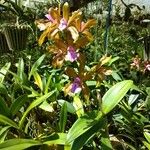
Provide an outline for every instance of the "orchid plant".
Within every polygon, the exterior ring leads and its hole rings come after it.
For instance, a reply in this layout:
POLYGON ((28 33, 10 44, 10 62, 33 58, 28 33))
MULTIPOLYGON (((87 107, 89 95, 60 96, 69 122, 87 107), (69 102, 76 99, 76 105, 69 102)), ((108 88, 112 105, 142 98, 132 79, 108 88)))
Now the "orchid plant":
POLYGON ((39 45, 42 45, 46 40, 51 41, 52 41, 50 45, 47 48, 48 51, 53 54, 52 64, 54 68, 59 67, 59 68, 63 66, 64 62, 68 61, 72 63, 76 62, 77 66, 77 68, 67 67, 65 70, 66 74, 68 75, 71 80, 71 82, 67 84, 64 88, 64 92, 66 95, 69 94, 76 94, 82 92, 84 96, 85 99, 89 99, 90 95, 89 89, 86 83, 86 81, 90 80, 94 80, 99 81, 100 78, 102 81, 105 75, 109 75, 111 74, 111 70, 103 66, 105 64, 112 58, 110 57, 105 56, 100 59, 100 61, 96 65, 91 67, 91 69, 86 69, 87 67, 85 63, 86 63, 86 59, 84 55, 81 51, 81 48, 83 48, 93 40, 93 36, 90 32, 90 28, 97 24, 95 19, 90 19, 86 22, 83 21, 82 16, 82 12, 79 10, 75 11, 71 13, 69 7, 69 5, 66 1, 62 7, 62 11, 60 6, 57 8, 51 8, 48 10, 48 14, 45 15, 45 20, 36 21, 37 25, 41 31, 43 31, 39 39, 39 45))
POLYGON ((137 55, 133 58, 132 59, 132 63, 130 65, 132 70, 133 69, 134 69, 141 72, 145 73, 150 71, 150 61, 148 60, 143 60, 137 55))

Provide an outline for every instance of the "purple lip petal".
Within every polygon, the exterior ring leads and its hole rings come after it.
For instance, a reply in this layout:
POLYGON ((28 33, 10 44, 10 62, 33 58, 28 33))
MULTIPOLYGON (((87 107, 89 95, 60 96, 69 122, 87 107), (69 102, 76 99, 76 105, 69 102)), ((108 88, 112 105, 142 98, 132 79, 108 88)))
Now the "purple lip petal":
POLYGON ((63 17, 60 21, 59 27, 58 27, 62 32, 65 28, 66 30, 67 24, 67 22, 63 17))
POLYGON ((78 53, 76 53, 75 49, 71 46, 69 46, 67 50, 67 56, 66 54, 65 60, 67 60, 71 62, 72 62, 76 61, 78 57, 78 53))
POLYGON ((76 77, 73 83, 72 84, 71 92, 74 93, 79 93, 81 90, 81 81, 79 77, 76 77))

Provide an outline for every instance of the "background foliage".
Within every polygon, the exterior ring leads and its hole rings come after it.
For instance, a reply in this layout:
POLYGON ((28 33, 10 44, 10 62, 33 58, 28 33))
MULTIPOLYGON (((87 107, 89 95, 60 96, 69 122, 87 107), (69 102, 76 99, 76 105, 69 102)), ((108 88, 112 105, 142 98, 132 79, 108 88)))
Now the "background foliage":
MULTIPOLYGON (((96 73, 96 78, 85 82, 91 95, 87 100, 81 92, 73 95, 67 95, 63 92, 66 85, 72 83, 73 79, 65 72, 69 66, 78 72, 80 62, 67 62, 60 68, 54 68, 51 64, 54 55, 47 50, 47 46, 55 44, 50 41, 46 41, 39 47, 38 40, 42 32, 37 28, 36 23, 37 19, 44 23, 45 15, 50 6, 57 6, 57 4, 43 3, 36 3, 34 8, 30 8, 14 2, 6 0, 6 3, 1 3, 0 8, 0 20, 1 24, 0 31, 4 31, 6 25, 27 25, 29 29, 28 39, 24 50, 10 50, 1 52, 0 77, 0 149, 4 150, 23 149, 63 149, 67 150, 90 149, 101 149, 105 150, 116 149, 122 149, 143 150, 150 149, 150 86, 150 80, 149 67, 145 71, 144 65, 147 61, 149 65, 150 57, 145 60, 145 50, 142 38, 149 36, 150 30, 148 24, 142 23, 142 19, 149 19, 149 14, 133 14, 125 21, 126 13, 122 17, 119 13, 119 7, 115 16, 112 17, 109 23, 110 28, 109 32, 107 57, 103 57, 106 53, 104 46, 104 36, 106 29, 106 18, 105 11, 108 6, 108 1, 101 3, 101 5, 96 1, 81 8, 83 12, 83 21, 96 17, 97 23, 90 31, 94 38, 91 42, 81 49, 86 58, 84 70, 88 72, 93 66, 99 66, 101 72, 96 73), (111 70, 111 75, 106 76, 96 83, 98 74, 101 77, 105 68, 111 70), (135 62, 136 55, 139 61, 135 62)), ((148 57, 150 51, 146 52, 148 57)))

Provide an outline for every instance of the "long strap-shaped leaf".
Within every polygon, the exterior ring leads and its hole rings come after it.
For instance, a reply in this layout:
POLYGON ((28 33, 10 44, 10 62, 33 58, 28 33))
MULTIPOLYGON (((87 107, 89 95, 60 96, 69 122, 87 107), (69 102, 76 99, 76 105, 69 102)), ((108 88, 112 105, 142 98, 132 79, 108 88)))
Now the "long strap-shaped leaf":
POLYGON ((56 91, 54 90, 44 95, 39 98, 38 98, 30 104, 30 105, 24 113, 19 123, 19 127, 22 128, 24 121, 30 110, 36 107, 37 106, 49 97, 56 91))
POLYGON ((93 127, 99 120, 100 118, 101 120, 102 115, 103 114, 99 113, 98 117, 94 118, 96 117, 91 117, 87 115, 80 117, 82 118, 77 119, 77 120, 70 129, 67 135, 67 139, 66 144, 68 144, 68 145, 72 142, 77 138, 82 135, 86 132, 90 130, 89 129, 93 127))
POLYGON ((29 78, 28 76, 29 80, 33 74, 37 71, 37 69, 44 59, 45 57, 45 55, 42 55, 33 65, 29 74, 29 78))
POLYGON ((105 94, 102 99, 102 105, 101 107, 103 114, 106 114, 110 112, 120 101, 126 94, 131 87, 132 89, 133 83, 134 82, 130 80, 127 80, 120 82, 116 84, 108 90, 105 94))
POLYGON ((0 70, 0 83, 3 83, 3 81, 7 72, 8 68, 9 69, 11 65, 11 63, 6 63, 0 70))
POLYGON ((17 129, 19 128, 16 123, 7 117, 3 115, 0 115, 0 122, 1 122, 5 124, 9 125, 17 129))
POLYGON ((24 107, 25 101, 26 103, 29 99, 26 94, 24 95, 22 95, 17 98, 11 105, 10 108, 10 112, 13 117, 19 110, 20 110, 23 105, 24 107))
POLYGON ((92 137, 103 127, 106 120, 106 118, 100 118, 98 122, 97 120, 97 123, 92 125, 91 128, 90 128, 85 132, 73 141, 72 145, 71 146, 71 150, 78 150, 82 148, 88 140, 92 137))
POLYGON ((67 136, 67 134, 65 133, 56 133, 54 134, 53 134, 49 136, 44 139, 42 140, 44 140, 43 143, 43 144, 52 145, 58 145, 56 144, 61 145, 65 145, 66 140, 67 136))
POLYGON ((32 146, 41 145, 41 142, 33 140, 27 139, 10 139, 12 140, 8 140, 0 144, 0 150, 23 150, 32 146))

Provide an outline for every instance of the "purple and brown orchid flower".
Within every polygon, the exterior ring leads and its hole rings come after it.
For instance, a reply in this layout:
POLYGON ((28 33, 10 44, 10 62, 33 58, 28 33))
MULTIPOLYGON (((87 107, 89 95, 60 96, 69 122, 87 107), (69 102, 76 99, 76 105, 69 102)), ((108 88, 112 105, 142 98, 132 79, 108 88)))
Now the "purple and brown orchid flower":
POLYGON ((96 20, 95 19, 91 19, 86 22, 86 23, 82 21, 82 16, 80 16, 74 21, 74 25, 78 32, 81 33, 82 33, 83 36, 87 37, 89 41, 93 40, 93 36, 92 35, 89 31, 89 29, 96 25, 96 20))
POLYGON ((91 80, 92 78, 92 74, 91 74, 87 72, 80 73, 76 73, 74 69, 72 68, 67 68, 66 73, 72 80, 72 82, 66 85, 64 89, 65 96, 66 95, 70 93, 74 93, 74 94, 82 92, 84 97, 86 98, 84 99, 89 99, 90 94, 89 96, 89 94, 90 92, 88 87, 86 83, 86 81, 91 80))
POLYGON ((64 89, 65 96, 66 95, 72 93, 74 94, 82 92, 82 93, 84 97, 84 98, 88 100, 90 95, 89 93, 90 93, 89 89, 86 83, 86 81, 91 80, 92 80, 93 76, 93 73, 89 71, 85 70, 85 59, 83 55, 81 55, 79 59, 79 63, 80 62, 78 71, 77 72, 74 68, 68 67, 65 72, 66 72, 66 73, 71 79, 71 83, 67 84, 64 89))
POLYGON ((78 60, 79 64, 78 72, 74 69, 70 67, 69 66, 66 70, 66 74, 72 79, 72 82, 66 85, 65 89, 64 87, 64 92, 66 95, 72 93, 80 93, 80 91, 82 92, 84 97, 87 99, 89 99, 89 94, 90 92, 88 87, 86 83, 86 81, 92 80, 96 78, 97 83, 98 82, 103 80, 105 76, 110 75, 112 72, 113 71, 103 65, 107 64, 111 59, 111 55, 110 57, 107 57, 106 55, 101 58, 99 63, 90 69, 89 71, 85 70, 85 56, 81 55, 78 60))
POLYGON ((106 66, 103 65, 105 65, 111 60, 111 56, 109 57, 105 55, 100 59, 100 60, 98 64, 92 67, 91 70, 96 78, 97 81, 100 82, 103 80, 104 80, 105 76, 111 75, 112 74, 112 70, 110 69, 106 66))
POLYGON ((62 9, 63 13, 61 16, 60 6, 59 8, 50 8, 48 14, 45 15, 46 19, 45 23, 43 23, 39 21, 37 21, 37 26, 41 29, 39 30, 44 30, 42 34, 39 39, 39 45, 43 45, 42 44, 45 40, 45 38, 51 39, 60 38, 60 32, 69 31, 71 35, 73 40, 75 41, 79 40, 79 33, 83 35, 84 35, 84 39, 85 37, 89 40, 92 40, 92 36, 90 32, 88 30, 96 24, 96 21, 93 19, 90 20, 85 23, 81 20, 82 12, 79 10, 75 11, 71 14, 69 9, 69 5, 66 1, 66 4, 65 2, 62 9))
POLYGON ((52 64, 54 67, 58 67, 60 68, 63 64, 64 61, 68 61, 73 62, 77 60, 80 56, 79 49, 83 47, 88 43, 87 39, 83 38, 81 38, 74 43, 74 42, 71 35, 68 34, 70 33, 68 33, 65 39, 66 40, 58 39, 54 39, 54 44, 49 46, 48 49, 48 51, 54 54, 52 62, 52 64))
POLYGON ((82 15, 82 12, 78 10, 72 13, 72 14, 70 17, 69 4, 66 2, 63 6, 63 14, 61 17, 60 11, 61 13, 60 8, 50 8, 48 14, 45 15, 46 19, 46 23, 37 22, 39 28, 44 30, 42 34, 39 39, 39 45, 43 45, 42 44, 47 36, 48 39, 52 39, 60 37, 59 36, 59 32, 64 31, 65 29, 69 31, 71 34, 73 39, 76 40, 78 39, 79 35, 77 29, 73 26, 73 22, 80 16, 82 15), (48 22, 49 20, 49 24, 48 22))

